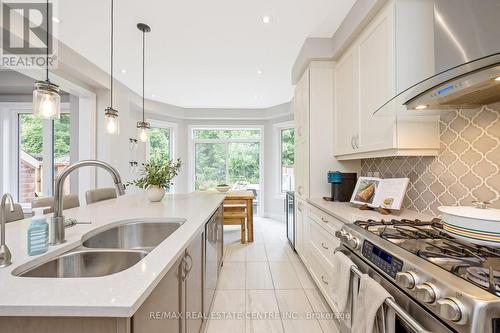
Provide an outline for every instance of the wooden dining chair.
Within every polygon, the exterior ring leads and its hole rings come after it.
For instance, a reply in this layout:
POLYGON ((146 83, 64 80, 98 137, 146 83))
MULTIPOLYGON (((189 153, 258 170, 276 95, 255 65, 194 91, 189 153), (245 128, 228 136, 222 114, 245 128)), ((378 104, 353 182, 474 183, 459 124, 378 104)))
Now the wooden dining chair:
POLYGON ((224 225, 241 225, 241 242, 243 245, 246 241, 246 217, 247 219, 246 203, 242 201, 236 200, 226 200, 224 203, 224 214, 223 212, 224 220, 224 225))

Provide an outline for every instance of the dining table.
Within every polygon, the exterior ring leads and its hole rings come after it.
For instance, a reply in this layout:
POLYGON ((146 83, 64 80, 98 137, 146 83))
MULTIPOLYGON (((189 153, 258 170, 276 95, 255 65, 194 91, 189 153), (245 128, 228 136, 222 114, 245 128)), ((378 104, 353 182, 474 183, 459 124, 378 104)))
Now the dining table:
MULTIPOLYGON (((246 217, 247 242, 254 242, 253 221, 253 202, 255 198, 253 191, 249 190, 230 190, 226 192, 217 192, 224 195, 225 195, 224 205, 242 204, 246 205, 246 209, 247 219, 246 217)), ((213 192, 212 190, 208 192, 213 192)))

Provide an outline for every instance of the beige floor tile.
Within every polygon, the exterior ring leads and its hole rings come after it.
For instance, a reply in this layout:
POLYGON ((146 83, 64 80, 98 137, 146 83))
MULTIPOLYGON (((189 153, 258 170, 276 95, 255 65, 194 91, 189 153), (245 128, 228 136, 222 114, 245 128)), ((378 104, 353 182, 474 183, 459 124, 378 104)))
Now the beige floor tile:
POLYGON ((246 246, 246 260, 247 262, 260 261, 267 261, 267 257, 265 247, 263 243, 247 243, 246 246))
POLYGON ((268 262, 247 262, 246 271, 246 289, 274 289, 273 281, 271 275, 269 267, 268 262))
POLYGON ((237 320, 225 320, 211 319, 208 323, 206 333, 245 333, 245 319, 237 320))
POLYGON ((302 289, 302 286, 299 280, 291 263, 287 261, 282 262, 278 262, 270 261, 269 263, 272 277, 275 289, 302 289))
POLYGON ((233 289, 245 289, 246 267, 246 263, 242 262, 224 262, 218 284, 218 289, 222 290, 233 289))
POLYGON ((265 245, 267 257, 269 261, 290 261, 290 256, 289 258, 287 247, 290 247, 286 244, 282 244, 272 243, 273 244, 266 243, 265 245))
POLYGON ((326 302, 319 293, 318 289, 310 289, 305 291, 306 295, 311 305, 313 310, 318 316, 318 320, 321 327, 324 333, 339 333, 336 322, 335 323, 334 315, 332 311, 326 302))
POLYGON ((311 277, 309 273, 306 269, 301 261, 296 261, 292 260, 291 263, 303 288, 306 289, 313 289, 317 288, 311 277))
POLYGON ((322 333, 321 327, 316 319, 311 318, 312 310, 311 306, 304 291, 302 290, 275 290, 279 308, 282 315, 285 333, 300 333, 304 332, 311 333, 322 333))
POLYGON ((224 260, 226 262, 245 262, 246 260, 246 245, 244 244, 236 243, 228 246, 224 260))
POLYGON ((279 311, 274 290, 247 290, 246 305, 248 316, 246 323, 246 333, 282 333, 283 329, 281 320, 279 316, 279 311))

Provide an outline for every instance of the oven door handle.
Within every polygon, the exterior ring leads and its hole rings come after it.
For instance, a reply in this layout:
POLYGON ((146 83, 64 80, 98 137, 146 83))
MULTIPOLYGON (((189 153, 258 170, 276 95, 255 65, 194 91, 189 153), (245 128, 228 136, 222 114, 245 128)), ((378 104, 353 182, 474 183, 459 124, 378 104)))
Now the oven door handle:
MULTIPOLYGON (((389 311, 391 310, 395 312, 395 313, 410 329, 416 333, 431 333, 424 328, 412 317, 392 299, 387 298, 384 303, 390 308, 389 311)), ((351 266, 351 272, 359 279, 363 273, 355 266, 351 266)))

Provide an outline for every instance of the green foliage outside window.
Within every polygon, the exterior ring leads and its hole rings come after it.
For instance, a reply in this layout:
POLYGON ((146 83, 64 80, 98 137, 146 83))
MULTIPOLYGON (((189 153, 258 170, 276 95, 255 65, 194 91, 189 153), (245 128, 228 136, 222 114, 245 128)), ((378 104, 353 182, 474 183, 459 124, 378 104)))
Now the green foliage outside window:
MULTIPOLYGON (((31 114, 22 114, 19 116, 20 124, 20 149, 29 154, 38 155, 43 153, 43 120, 31 114)), ((54 153, 55 157, 60 157, 69 155, 70 151, 70 114, 61 114, 60 120, 54 120, 54 153)))
POLYGON ((171 133, 170 129, 162 128, 150 128, 149 139, 150 151, 149 156, 150 160, 155 163, 162 163, 167 164, 170 160, 170 151, 171 133))
POLYGON ((294 164, 294 130, 295 129, 291 128, 289 129, 285 129, 281 131, 282 157, 282 165, 285 167, 292 167, 294 164))

